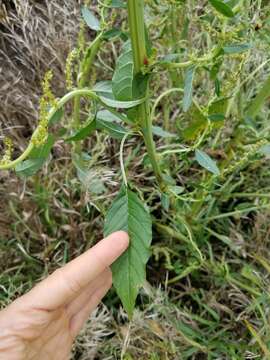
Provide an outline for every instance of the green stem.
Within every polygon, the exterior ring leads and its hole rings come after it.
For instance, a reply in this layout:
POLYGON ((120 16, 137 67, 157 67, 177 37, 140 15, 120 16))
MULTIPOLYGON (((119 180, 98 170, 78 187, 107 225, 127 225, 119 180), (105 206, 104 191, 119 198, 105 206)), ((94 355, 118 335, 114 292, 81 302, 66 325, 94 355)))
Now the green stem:
MULTIPOLYGON (((81 89, 88 85, 89 80, 90 76, 90 72, 92 67, 93 62, 99 49, 100 45, 102 41, 103 32, 100 32, 100 33, 91 44, 89 48, 87 49, 83 60, 81 66, 78 82, 78 88, 81 89)), ((76 97, 74 101, 73 122, 73 127, 77 129, 80 125, 80 96, 76 97)))
MULTIPOLYGON (((0 170, 7 170, 13 168, 14 168, 20 163, 27 158, 29 154, 30 154, 34 147, 33 143, 30 142, 26 149, 25 150, 18 158, 13 161, 4 164, 0 164, 0 170)), ((36 132, 34 132, 33 137, 35 133, 36 132)))
MULTIPOLYGON (((128 16, 133 53, 134 66, 135 74, 140 73, 144 65, 145 59, 147 59, 146 45, 145 40, 144 15, 144 0, 127 0, 128 10, 128 16)), ((165 187, 161 170, 158 162, 157 155, 152 133, 152 123, 150 115, 150 109, 148 96, 146 96, 146 101, 138 106, 137 113, 138 124, 140 125, 149 158, 158 183, 160 188, 164 191, 165 187)), ((147 95, 149 90, 147 88, 147 95)))

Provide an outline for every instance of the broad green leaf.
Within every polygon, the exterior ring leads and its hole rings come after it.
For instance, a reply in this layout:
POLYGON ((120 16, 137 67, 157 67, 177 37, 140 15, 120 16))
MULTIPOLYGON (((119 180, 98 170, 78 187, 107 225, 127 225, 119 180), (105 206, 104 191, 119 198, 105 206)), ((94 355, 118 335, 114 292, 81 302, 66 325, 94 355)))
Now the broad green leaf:
POLYGON ((80 141, 83 140, 89 136, 96 128, 97 127, 95 118, 93 118, 85 124, 83 127, 78 130, 71 136, 65 139, 66 142, 76 141, 80 141))
POLYGON ((217 166, 215 161, 211 159, 211 157, 203 151, 195 149, 195 157, 197 162, 204 168, 212 173, 216 175, 220 175, 220 171, 217 166))
POLYGON ((145 98, 137 99, 139 100, 127 101, 120 101, 112 99, 107 98, 103 96, 100 96, 100 100, 106 105, 113 108, 119 108, 126 109, 134 107, 144 102, 145 100, 145 98))
POLYGON ((185 79, 184 91, 183 108, 184 112, 187 112, 190 107, 192 103, 193 82, 195 68, 193 65, 192 67, 188 68, 186 72, 185 79))
POLYGON ((106 216, 105 221, 104 234, 107 236, 116 231, 123 230, 129 233, 130 245, 127 251, 112 265, 113 279, 113 283, 117 293, 121 300, 126 311, 131 319, 134 309, 136 300, 139 290, 145 282, 146 278, 146 272, 145 267, 150 255, 150 248, 152 236, 152 227, 151 218, 143 203, 134 192, 124 187, 123 186, 117 197, 114 201, 106 216))
MULTIPOLYGON (((131 42, 127 41, 123 46, 121 54, 117 60, 116 67, 113 77, 112 82, 112 88, 115 99, 121 101, 129 101, 141 98, 145 96, 149 78, 149 75, 145 75, 141 73, 134 75, 134 66, 133 59, 131 42)), ((151 46, 149 43, 149 51, 151 51, 151 46)))
POLYGON ((40 170, 46 161, 50 153, 55 141, 55 139, 52 135, 48 135, 48 137, 46 143, 39 147, 35 147, 31 152, 28 157, 28 159, 23 161, 19 164, 16 166, 15 170, 18 175, 24 177, 28 177, 33 175, 39 170, 40 170))
POLYGON ((223 50, 225 54, 237 54, 242 53, 248 51, 252 47, 250 43, 244 43, 240 44, 230 44, 223 47, 223 50))
POLYGON ((130 40, 124 44, 121 54, 117 60, 116 64, 116 68, 113 76, 112 83, 112 88, 115 99, 122 101, 129 101, 134 99, 133 92, 134 65, 133 60, 132 49, 130 40))
POLYGON ((90 29, 97 31, 101 30, 100 23, 98 19, 96 17, 87 7, 83 6, 81 12, 82 10, 82 15, 84 20, 90 29))
POLYGON ((224 1, 216 0, 209 0, 210 3, 218 12, 227 17, 234 17, 234 13, 230 6, 223 2, 224 1))

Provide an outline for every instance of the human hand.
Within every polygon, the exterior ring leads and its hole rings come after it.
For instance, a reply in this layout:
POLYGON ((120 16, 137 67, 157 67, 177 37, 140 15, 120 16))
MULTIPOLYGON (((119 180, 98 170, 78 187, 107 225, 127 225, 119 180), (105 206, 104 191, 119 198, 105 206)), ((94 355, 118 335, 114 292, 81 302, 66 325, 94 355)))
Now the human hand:
POLYGON ((109 266, 128 248, 128 235, 121 231, 115 233, 104 239, 88 251, 55 272, 35 287, 25 295, 16 300, 0 313, 0 360, 51 360, 64 360, 69 359, 73 341, 83 326, 89 315, 96 307, 112 285, 112 276, 109 266))

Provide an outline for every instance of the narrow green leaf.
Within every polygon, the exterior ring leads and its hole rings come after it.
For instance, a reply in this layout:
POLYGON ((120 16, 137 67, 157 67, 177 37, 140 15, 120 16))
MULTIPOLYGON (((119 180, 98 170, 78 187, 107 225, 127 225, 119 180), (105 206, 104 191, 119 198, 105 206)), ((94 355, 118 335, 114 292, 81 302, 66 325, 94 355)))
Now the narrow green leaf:
POLYGON ((111 3, 110 7, 113 8, 126 8, 126 3, 122 0, 112 0, 111 3))
POLYGON ((121 300, 130 318, 132 317, 136 299, 140 288, 144 283, 146 279, 146 272, 145 267, 150 255, 150 247, 152 236, 152 227, 151 218, 143 203, 134 192, 124 187, 123 186, 108 212, 105 221, 104 234, 107 236, 115 231, 122 230, 128 232, 130 240, 130 245, 128 249, 112 266, 113 278, 113 283, 117 293, 121 300))
POLYGON ((61 108, 57 110, 51 118, 49 122, 49 126, 51 126, 55 124, 61 120, 64 114, 64 112, 63 108, 61 108))
POLYGON ((125 128, 119 124, 122 120, 116 115, 107 110, 99 110, 96 117, 97 119, 97 128, 101 130, 105 130, 107 132, 114 138, 118 139, 122 139, 123 137, 127 132, 125 128))
POLYGON ((195 149, 195 157, 197 162, 204 168, 212 173, 216 175, 220 175, 220 171, 217 166, 215 161, 211 159, 211 157, 203 151, 195 149))
POLYGON ((90 29, 97 31, 101 30, 100 23, 98 19, 96 17, 87 7, 83 6, 81 10, 82 11, 82 15, 84 20, 90 29))
POLYGON ((113 108, 119 108, 126 109, 134 107, 144 102, 145 100, 145 98, 137 99, 139 100, 127 101, 120 101, 112 99, 107 98, 102 96, 100 96, 100 100, 106 105, 113 108))
POLYGON ((109 30, 105 32, 104 31, 103 38, 103 39, 108 40, 114 39, 121 36, 124 33, 120 30, 122 29, 113 28, 109 30))
POLYGON ((192 67, 188 68, 186 72, 185 79, 184 91, 183 108, 184 112, 187 112, 190 107, 192 103, 193 82, 195 68, 193 65, 192 67))
POLYGON ((230 44, 223 47, 223 50, 225 54, 237 54, 245 52, 251 49, 252 45, 249 43, 244 43, 240 44, 230 44))
POLYGON ((231 18, 229 17, 234 17, 234 13, 230 6, 223 2, 224 1, 216 0, 209 0, 210 4, 220 13, 225 16, 231 18))
POLYGON ((99 119, 96 120, 97 128, 97 129, 104 130, 109 133, 112 137, 118 139, 122 139, 123 137, 127 132, 125 128, 118 124, 116 124, 110 121, 106 121, 99 119))
POLYGON ((212 114, 208 116, 209 120, 212 121, 216 122, 217 121, 224 121, 225 119, 225 115, 223 114, 218 113, 216 114, 212 114))
POLYGON ((95 118, 92 118, 91 120, 87 122, 87 124, 80 129, 76 131, 73 135, 65 139, 66 142, 76 141, 80 141, 83 140, 89 136, 96 128, 97 127, 96 124, 95 118))
POLYGON ((165 138, 172 138, 177 136, 177 135, 164 130, 164 129, 158 126, 152 126, 152 130, 154 135, 165 138))
MULTIPOLYGON (((115 114, 112 113, 108 110, 99 110, 97 113, 96 117, 100 120, 114 122, 118 123, 121 122, 121 118, 115 114)), ((121 117, 127 117, 123 114, 121 114, 121 117)))

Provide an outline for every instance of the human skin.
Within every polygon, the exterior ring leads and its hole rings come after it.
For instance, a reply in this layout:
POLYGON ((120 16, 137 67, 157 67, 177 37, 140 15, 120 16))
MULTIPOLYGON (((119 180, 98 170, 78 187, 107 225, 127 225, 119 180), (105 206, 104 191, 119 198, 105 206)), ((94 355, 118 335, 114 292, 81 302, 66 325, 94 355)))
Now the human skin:
POLYGON ((70 359, 71 349, 73 342, 91 313, 97 306, 112 285, 112 275, 109 266, 127 249, 129 241, 128 236, 125 232, 121 231, 112 234, 77 258, 58 270, 41 282, 25 295, 19 298, 6 308, 0 312, 0 360, 63 360, 70 359))

